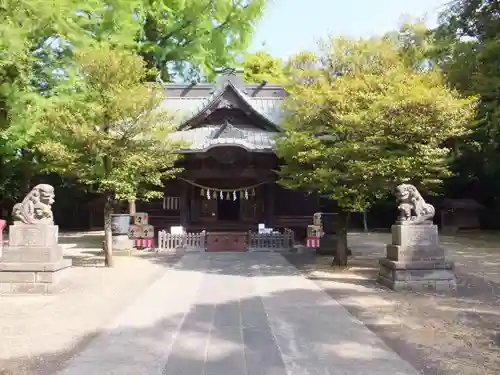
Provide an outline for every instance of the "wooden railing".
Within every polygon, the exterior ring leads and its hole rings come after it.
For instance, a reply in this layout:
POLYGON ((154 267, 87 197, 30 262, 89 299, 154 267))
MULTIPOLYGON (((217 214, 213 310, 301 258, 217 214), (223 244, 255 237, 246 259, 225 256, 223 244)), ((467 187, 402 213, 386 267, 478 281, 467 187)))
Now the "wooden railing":
MULTIPOLYGON (((158 231, 158 246, 157 251, 164 252, 172 252, 177 250, 192 251, 206 251, 206 232, 195 233, 175 234, 168 233, 166 230, 158 231)), ((248 251, 285 251, 294 247, 294 232, 290 230, 286 230, 282 233, 260 233, 248 231, 248 251)))
POLYGON ((174 234, 169 233, 165 230, 158 231, 158 251, 166 251, 166 252, 179 250, 192 251, 205 251, 206 244, 206 237, 205 232, 196 233, 174 234))
POLYGON ((294 244, 294 232, 290 230, 286 230, 282 233, 261 233, 253 232, 249 231, 248 236, 248 251, 284 251, 293 248, 294 244))

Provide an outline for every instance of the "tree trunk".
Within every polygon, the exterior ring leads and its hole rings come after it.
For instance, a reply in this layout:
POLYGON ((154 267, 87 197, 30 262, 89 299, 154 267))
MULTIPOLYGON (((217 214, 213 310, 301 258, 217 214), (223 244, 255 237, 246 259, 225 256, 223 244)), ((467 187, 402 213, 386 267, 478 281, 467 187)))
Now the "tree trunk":
POLYGON ((367 215, 367 211, 366 208, 363 212, 363 220, 364 232, 368 232, 367 215))
POLYGON ((337 240, 336 253, 332 265, 343 267, 347 266, 348 249, 347 246, 347 225, 349 214, 348 212, 341 210, 338 215, 337 228, 337 240))
POLYGON ((105 266, 108 267, 113 267, 112 246, 112 231, 111 220, 113 212, 113 199, 111 193, 106 193, 105 199, 104 210, 104 244, 105 266))
POLYGON ((128 205, 129 203, 129 214, 133 216, 134 215, 136 214, 136 203, 135 199, 133 200, 129 200, 128 205))

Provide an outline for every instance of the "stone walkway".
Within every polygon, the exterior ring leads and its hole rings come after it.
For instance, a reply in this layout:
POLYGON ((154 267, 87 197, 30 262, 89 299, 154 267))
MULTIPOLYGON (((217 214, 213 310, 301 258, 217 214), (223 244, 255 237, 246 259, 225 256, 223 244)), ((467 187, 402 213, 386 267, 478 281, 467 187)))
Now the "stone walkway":
POLYGON ((93 340, 89 346, 70 360, 65 368, 58 375, 231 375, 387 375, 416 375, 417 371, 395 354, 374 334, 311 281, 305 278, 279 254, 265 253, 242 254, 188 254, 172 269, 167 271, 118 316, 108 324, 100 335, 93 340))

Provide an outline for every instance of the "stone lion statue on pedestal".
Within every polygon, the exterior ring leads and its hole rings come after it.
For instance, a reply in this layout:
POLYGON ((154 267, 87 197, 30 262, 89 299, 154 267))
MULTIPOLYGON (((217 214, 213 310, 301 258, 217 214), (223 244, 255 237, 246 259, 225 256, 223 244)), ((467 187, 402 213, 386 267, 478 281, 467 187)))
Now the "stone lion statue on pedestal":
POLYGON ((408 184, 401 184, 396 187, 395 191, 395 195, 399 204, 398 207, 400 214, 397 220, 397 224, 412 224, 412 225, 432 222, 435 212, 435 208, 430 204, 425 202, 425 201, 414 185, 408 184))
POLYGON ((55 196, 54 189, 51 185, 45 184, 39 184, 33 188, 23 200, 22 202, 14 205, 12 215, 15 224, 52 224, 54 223, 53 219, 52 206, 55 196))

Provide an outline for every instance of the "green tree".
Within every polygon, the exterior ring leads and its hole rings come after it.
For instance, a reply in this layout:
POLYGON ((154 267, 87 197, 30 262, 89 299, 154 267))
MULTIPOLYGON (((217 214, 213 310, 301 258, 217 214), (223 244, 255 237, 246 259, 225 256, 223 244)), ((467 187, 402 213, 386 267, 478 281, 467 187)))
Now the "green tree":
POLYGON ((417 71, 424 71, 436 65, 435 52, 436 45, 433 32, 425 24, 422 20, 416 20, 408 19, 400 25, 399 29, 386 34, 385 38, 389 39, 396 47, 404 60, 406 65, 410 66, 417 71))
POLYGON ((64 88, 53 98, 51 107, 46 110, 44 117, 46 128, 43 137, 37 145, 37 150, 44 155, 44 163, 49 171, 56 172, 64 176, 75 177, 79 182, 89 185, 97 192, 104 193, 106 198, 104 209, 106 266, 112 266, 111 247, 111 218, 114 200, 129 200, 142 197, 146 198, 162 195, 161 189, 165 180, 174 176, 178 171, 174 165, 179 156, 175 151, 179 145, 168 140, 168 134, 172 129, 168 122, 168 116, 158 106, 164 96, 162 87, 154 83, 146 84, 144 80, 148 72, 142 59, 131 52, 114 50, 104 43, 93 48, 77 54, 75 58, 76 66, 74 86, 64 88))
MULTIPOLYGON (((84 51, 97 43, 105 42, 114 48, 131 50, 143 56, 149 66, 159 70, 164 81, 169 81, 179 76, 187 78, 212 77, 215 68, 234 64, 235 60, 247 47, 257 21, 263 13, 265 0, 234 1, 230 0, 198 0, 178 1, 156 0, 52 0, 49 7, 44 0, 0 0, 0 91, 0 192, 3 197, 19 195, 16 187, 21 186, 25 189, 33 174, 39 170, 39 159, 31 147, 40 130, 40 116, 47 104, 47 99, 57 91, 58 86, 73 84, 67 75, 74 65, 74 52, 84 51)), ((153 82, 156 77, 156 73, 145 78, 153 82)))
POLYGON ((389 193, 397 184, 408 181, 430 192, 449 174, 448 161, 449 150, 443 146, 443 141, 466 133, 467 127, 474 115, 474 101, 470 98, 463 99, 455 92, 447 88, 440 73, 436 69, 418 70, 404 58, 395 44, 386 38, 366 40, 333 39, 324 43, 321 54, 302 53, 292 63, 291 94, 286 103, 288 116, 284 136, 277 141, 277 153, 285 161, 280 172, 281 183, 286 186, 321 192, 335 201, 340 208, 336 265, 347 265, 346 219, 348 211, 363 211, 377 199, 389 193))
MULTIPOLYGON (((164 81, 169 81, 178 76, 190 79, 213 78, 215 68, 232 66, 249 45, 257 22, 262 15, 267 0, 189 0, 181 1, 159 0, 142 0, 140 10, 136 12, 139 23, 142 27, 137 37, 137 49, 147 62, 149 67, 157 69, 164 81)), ((121 3, 127 4, 129 0, 115 0, 121 3)))
POLYGON ((284 84, 286 81, 285 64, 280 58, 276 58, 266 52, 260 51, 255 53, 246 55, 243 61, 244 77, 245 82, 259 84, 265 81, 272 84, 284 84))
MULTIPOLYGON (((3 199, 17 199, 29 190, 30 179, 40 170, 39 159, 33 145, 42 129, 40 117, 57 87, 61 85, 71 84, 66 74, 73 64, 73 51, 88 48, 99 36, 88 32, 91 23, 103 23, 95 18, 88 17, 86 13, 105 5, 103 1, 93 0, 82 3, 76 0, 53 0, 49 6, 43 0, 0 0, 0 52, 0 139, 0 191, 3 199)), ((113 39, 124 44, 126 39, 133 42, 138 29, 130 31, 119 18, 124 13, 118 13, 113 21, 113 39)))
POLYGON ((67 0, 54 0, 55 7, 47 7, 41 0, 22 0, 18 1, 0 0, 0 62, 0 192, 3 199, 15 199, 26 190, 28 181, 36 167, 36 160, 28 149, 38 130, 39 116, 46 100, 41 91, 48 90, 49 81, 46 72, 48 61, 53 58, 47 38, 70 28, 70 23, 58 9, 67 0))
POLYGON ((499 208, 498 195, 500 184, 500 116, 499 110, 500 70, 498 65, 500 41, 500 22, 498 15, 500 4, 499 0, 455 0, 449 4, 441 16, 439 27, 434 31, 436 48, 436 58, 449 84, 465 95, 477 95, 480 99, 475 123, 472 134, 455 141, 455 155, 453 168, 457 176, 451 180, 450 188, 480 195, 490 207, 499 208))
POLYGON ((440 16, 440 21, 439 32, 452 36, 473 38, 482 41, 498 37, 500 30, 500 19, 497 17, 500 10, 500 4, 499 0, 451 0, 440 16))
MULTIPOLYGON (((178 78, 191 80, 210 79, 214 77, 214 69, 233 65, 246 49, 250 42, 257 22, 263 14, 266 0, 185 0, 181 1, 161 0, 90 0, 83 2, 74 0, 73 4, 67 8, 67 12, 77 14, 76 24, 82 29, 81 35, 99 42, 106 42, 115 47, 130 49, 140 54, 147 63, 147 68, 154 68, 163 81, 167 82, 178 78)), ((148 76, 146 79, 153 80, 157 76, 148 76)))

